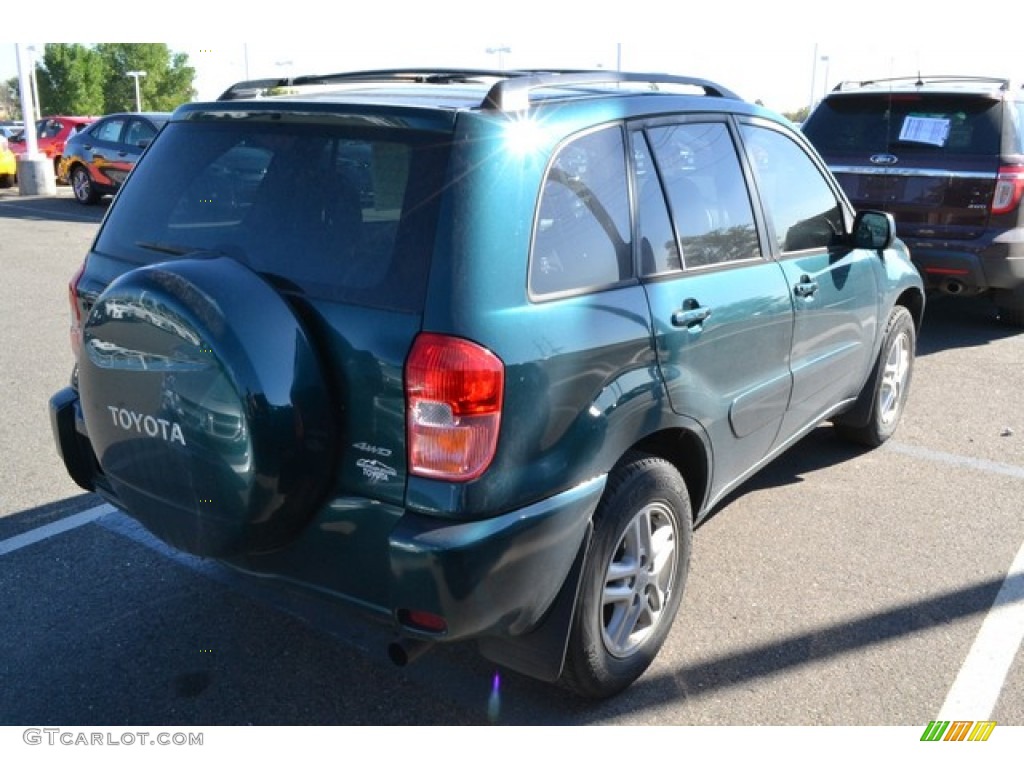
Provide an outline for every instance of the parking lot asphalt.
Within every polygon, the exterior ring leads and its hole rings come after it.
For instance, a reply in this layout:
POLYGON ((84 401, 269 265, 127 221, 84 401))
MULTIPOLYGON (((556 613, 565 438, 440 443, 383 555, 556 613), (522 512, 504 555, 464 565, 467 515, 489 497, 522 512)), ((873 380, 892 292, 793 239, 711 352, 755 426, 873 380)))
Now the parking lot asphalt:
POLYGON ((1024 535, 1024 332, 999 325, 986 302, 938 297, 928 305, 907 412, 892 442, 873 452, 850 447, 824 425, 732 495, 697 531, 687 593, 667 645, 648 673, 623 695, 602 703, 580 702, 563 691, 494 669, 465 648, 439 648, 405 670, 385 661, 386 630, 361 623, 347 610, 175 552, 68 480, 53 446, 45 403, 70 375, 67 282, 87 250, 106 206, 80 207, 63 187, 56 199, 19 198, 16 190, 0 190, 0 453, 0 608, 5 622, 0 634, 0 724, 375 724, 884 725, 925 726, 942 712, 963 719, 1024 726, 1024 660, 1014 636, 1024 604, 1024 572, 1018 564, 1024 535), (977 674, 965 663, 995 625, 995 636, 1010 639, 977 674))

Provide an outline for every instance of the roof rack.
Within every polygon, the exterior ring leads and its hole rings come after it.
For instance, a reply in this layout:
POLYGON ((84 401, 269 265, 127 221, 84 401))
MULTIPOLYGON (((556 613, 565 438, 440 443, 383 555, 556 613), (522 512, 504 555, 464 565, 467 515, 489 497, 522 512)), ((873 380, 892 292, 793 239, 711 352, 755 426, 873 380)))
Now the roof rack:
POLYGON ((493 85, 483 102, 482 107, 505 111, 518 111, 528 108, 530 91, 544 88, 629 83, 647 83, 654 92, 662 85, 680 85, 698 87, 708 96, 740 100, 739 96, 719 84, 703 79, 675 75, 595 70, 551 73, 526 72, 523 76, 501 80, 493 85))
POLYGON ((947 75, 925 76, 919 75, 912 76, 893 77, 859 81, 842 81, 833 88, 833 92, 862 87, 882 85, 912 85, 916 87, 941 84, 985 84, 996 85, 1001 90, 1011 90, 1011 81, 1006 78, 979 76, 947 75))
POLYGON ((597 70, 537 70, 433 69, 386 69, 242 81, 233 85, 217 98, 222 101, 249 98, 266 95, 268 91, 304 86, 349 83, 396 82, 447 84, 452 83, 471 83, 492 84, 480 107, 502 111, 518 111, 528 108, 530 92, 541 88, 573 87, 628 83, 645 83, 654 91, 665 85, 695 87, 704 91, 705 95, 720 98, 741 99, 734 92, 714 82, 702 79, 675 75, 597 70))
POLYGON ((488 83, 501 78, 515 77, 534 73, 514 70, 467 69, 414 68, 410 69, 387 69, 358 71, 279 78, 249 80, 235 83, 219 96, 218 100, 233 100, 262 95, 273 89, 317 85, 325 85, 345 83, 403 82, 414 83, 488 83))

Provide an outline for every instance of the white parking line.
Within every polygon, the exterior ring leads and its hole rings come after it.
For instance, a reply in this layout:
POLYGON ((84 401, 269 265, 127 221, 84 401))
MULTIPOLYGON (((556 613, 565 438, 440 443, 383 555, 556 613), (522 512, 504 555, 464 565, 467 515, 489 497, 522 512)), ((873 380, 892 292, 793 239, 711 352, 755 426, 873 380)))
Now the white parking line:
POLYGON ((994 709, 1010 668, 1024 640, 1024 544, 1018 552, 986 618, 937 717, 938 720, 989 720, 994 709))
POLYGON ((1017 478, 1024 479, 1024 468, 1014 465, 932 450, 918 446, 891 441, 885 445, 885 449, 916 458, 954 465, 1017 478))
MULTIPOLYGON (((1015 557, 997 595, 937 716, 937 720, 988 720, 995 708, 1012 664, 1024 641, 1024 543, 1015 557)), ((891 441, 886 445, 887 449, 913 457, 1012 477, 1024 479, 1024 467, 931 450, 926 448, 891 441)))
POLYGON ((89 523, 110 513, 113 509, 108 505, 102 504, 97 506, 4 540, 0 541, 0 556, 10 553, 89 523))

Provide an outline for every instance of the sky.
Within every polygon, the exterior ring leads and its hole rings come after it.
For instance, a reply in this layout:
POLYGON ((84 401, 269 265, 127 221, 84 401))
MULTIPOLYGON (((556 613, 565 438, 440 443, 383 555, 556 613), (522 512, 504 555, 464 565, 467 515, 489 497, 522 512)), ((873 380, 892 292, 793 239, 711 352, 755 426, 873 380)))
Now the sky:
MULTIPOLYGON (((976 7, 905 0, 861 0, 857 3, 815 3, 804 0, 706 2, 632 0, 625 6, 583 2, 524 0, 513 3, 462 2, 429 3, 400 0, 365 4, 366 10, 307 0, 292 0, 243 13, 194 0, 179 0, 146 26, 106 24, 119 14, 104 11, 104 26, 74 28, 83 39, 118 42, 165 42, 172 50, 185 52, 197 73, 198 100, 212 99, 233 83, 245 79, 392 67, 451 66, 493 68, 603 68, 691 75, 717 81, 743 97, 782 112, 792 112, 818 99, 840 81, 896 76, 966 74, 1008 77, 1024 82, 1024 54, 1006 28, 1021 24, 1019 6, 1010 0, 990 0, 976 7)), ((0 41, 0 79, 17 75, 14 44, 0 41)), ((2 30, 2 36, 44 40, 56 28, 51 24, 34 27, 2 30)))

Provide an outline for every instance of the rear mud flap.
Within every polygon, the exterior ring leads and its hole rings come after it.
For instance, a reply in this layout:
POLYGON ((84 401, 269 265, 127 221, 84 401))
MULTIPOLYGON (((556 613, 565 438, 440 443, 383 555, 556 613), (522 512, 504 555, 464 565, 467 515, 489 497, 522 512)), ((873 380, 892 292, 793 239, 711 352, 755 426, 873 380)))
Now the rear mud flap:
POLYGON ((479 640, 478 645, 481 655, 490 660, 514 671, 545 682, 554 682, 558 680, 563 669, 569 636, 580 587, 582 573, 592 537, 593 526, 590 522, 573 564, 545 619, 533 630, 527 634, 515 637, 486 637, 479 640))

